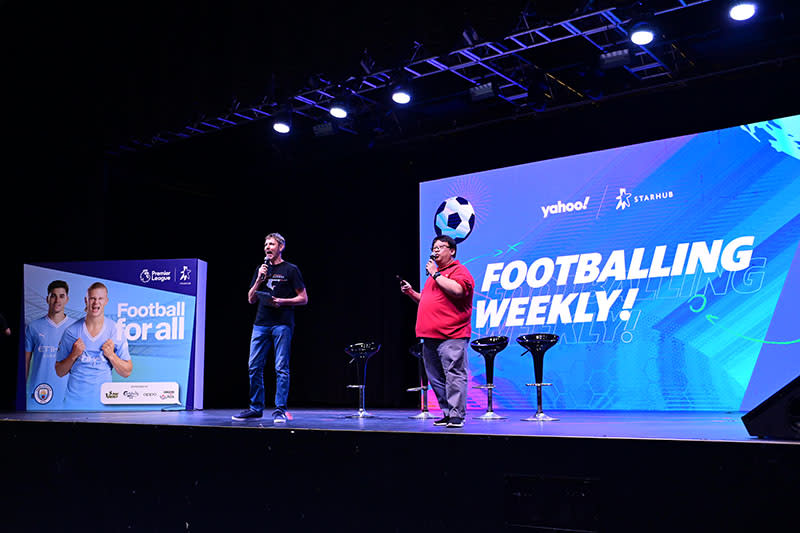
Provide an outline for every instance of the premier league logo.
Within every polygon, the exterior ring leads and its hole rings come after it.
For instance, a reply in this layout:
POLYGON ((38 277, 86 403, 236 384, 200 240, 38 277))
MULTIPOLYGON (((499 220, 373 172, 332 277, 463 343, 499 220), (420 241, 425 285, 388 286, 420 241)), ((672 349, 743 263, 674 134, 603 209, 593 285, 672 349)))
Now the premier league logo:
POLYGON ((53 396, 53 390, 51 386, 45 383, 42 383, 37 386, 34 391, 33 396, 34 400, 39 404, 44 405, 48 403, 52 400, 53 396))
POLYGON ((453 238, 457 244, 463 241, 471 234, 475 224, 475 213, 473 207, 468 200, 459 196, 447 198, 438 208, 435 214, 434 221, 434 228, 437 236, 445 235, 453 238))

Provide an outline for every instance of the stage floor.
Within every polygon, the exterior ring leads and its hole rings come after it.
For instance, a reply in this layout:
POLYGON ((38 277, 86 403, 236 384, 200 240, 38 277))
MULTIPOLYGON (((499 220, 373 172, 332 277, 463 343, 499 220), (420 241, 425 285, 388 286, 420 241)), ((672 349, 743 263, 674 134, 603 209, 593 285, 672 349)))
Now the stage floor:
POLYGON ((403 410, 371 409, 372 418, 348 418, 355 410, 341 409, 294 409, 290 411, 291 420, 284 424, 274 424, 266 411, 264 418, 245 421, 235 421, 230 418, 239 410, 215 410, 147 412, 20 412, 0 413, 0 421, 19 421, 65 423, 137 424, 171 426, 198 426, 239 429, 351 431, 362 432, 393 432, 456 435, 484 435, 518 437, 546 437, 620 439, 638 439, 776 443, 800 445, 800 441, 780 441, 759 439, 748 434, 741 420, 742 412, 628 412, 606 411, 547 411, 548 415, 561 419, 553 422, 529 422, 521 420, 533 414, 526 411, 497 412, 508 419, 492 421, 477 420, 483 411, 470 411, 463 428, 434 427, 432 419, 420 420, 408 418, 419 411, 403 410))

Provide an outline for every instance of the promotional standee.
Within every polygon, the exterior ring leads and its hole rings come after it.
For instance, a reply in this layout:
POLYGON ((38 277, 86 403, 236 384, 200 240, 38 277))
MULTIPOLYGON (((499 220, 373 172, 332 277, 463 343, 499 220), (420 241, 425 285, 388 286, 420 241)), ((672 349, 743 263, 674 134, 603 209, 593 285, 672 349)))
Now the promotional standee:
MULTIPOLYGON (((420 257, 427 258, 432 237, 446 233, 458 241, 458 258, 471 272, 476 282, 471 337, 506 336, 511 342, 494 360, 494 408, 533 409, 536 397, 525 383, 532 381, 532 365, 515 339, 527 333, 555 333, 559 343, 548 350, 544 366, 547 402, 552 408, 592 410, 666 410, 747 411, 800 374, 800 298, 800 115, 720 130, 421 183, 420 188, 420 257)), ((485 383, 485 365, 479 353, 469 351, 471 386, 485 383)), ((485 406, 485 393, 470 393, 470 408, 485 406)))
POLYGON ((25 332, 21 345, 16 408, 32 411, 94 411, 202 409, 206 286, 207 263, 198 259, 169 259, 25 264, 23 306, 25 332))

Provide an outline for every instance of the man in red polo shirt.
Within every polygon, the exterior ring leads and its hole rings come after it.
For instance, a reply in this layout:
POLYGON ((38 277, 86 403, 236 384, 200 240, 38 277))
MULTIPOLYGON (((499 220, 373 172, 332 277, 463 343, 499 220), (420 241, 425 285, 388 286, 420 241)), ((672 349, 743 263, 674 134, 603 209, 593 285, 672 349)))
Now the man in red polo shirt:
POLYGON ((401 291, 419 304, 416 325, 416 335, 423 340, 423 358, 427 374, 444 416, 433 425, 452 427, 463 427, 466 409, 468 375, 467 371, 466 348, 471 332, 472 299, 475 282, 465 266, 455 259, 456 251, 456 242, 450 236, 438 236, 433 240, 431 257, 426 266, 427 278, 421 294, 413 290, 409 283, 402 280, 401 291))

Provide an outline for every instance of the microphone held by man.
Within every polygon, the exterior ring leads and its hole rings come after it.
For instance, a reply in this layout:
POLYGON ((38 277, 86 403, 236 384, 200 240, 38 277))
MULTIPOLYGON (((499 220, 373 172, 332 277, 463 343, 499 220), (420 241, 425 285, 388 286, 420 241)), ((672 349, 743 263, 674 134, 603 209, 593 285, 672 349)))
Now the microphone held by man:
POLYGON ((436 264, 436 255, 435 253, 431 253, 429 257, 429 260, 426 265, 426 277, 429 276, 438 268, 436 264))
POLYGON ((265 256, 264 261, 262 266, 259 270, 259 280, 262 281, 269 275, 269 268, 271 265, 269 256, 265 256))

